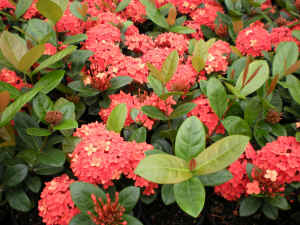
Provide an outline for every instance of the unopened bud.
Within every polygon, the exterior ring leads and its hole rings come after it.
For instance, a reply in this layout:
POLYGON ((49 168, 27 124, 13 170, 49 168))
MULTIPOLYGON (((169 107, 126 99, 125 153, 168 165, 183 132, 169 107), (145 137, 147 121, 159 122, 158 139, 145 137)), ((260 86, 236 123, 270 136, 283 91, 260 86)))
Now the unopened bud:
POLYGON ((46 113, 45 120, 48 124, 56 125, 60 123, 63 118, 63 113, 62 113, 58 111, 50 111, 46 113))

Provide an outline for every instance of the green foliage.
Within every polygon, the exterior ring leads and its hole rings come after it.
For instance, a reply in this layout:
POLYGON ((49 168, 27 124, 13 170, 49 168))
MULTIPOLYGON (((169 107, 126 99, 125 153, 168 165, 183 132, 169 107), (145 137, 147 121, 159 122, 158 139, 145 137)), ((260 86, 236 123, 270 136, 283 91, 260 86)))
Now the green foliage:
POLYGON ((108 119, 106 126, 108 130, 115 131, 116 133, 120 133, 124 126, 126 118, 128 113, 126 104, 123 103, 116 106, 112 111, 108 119))

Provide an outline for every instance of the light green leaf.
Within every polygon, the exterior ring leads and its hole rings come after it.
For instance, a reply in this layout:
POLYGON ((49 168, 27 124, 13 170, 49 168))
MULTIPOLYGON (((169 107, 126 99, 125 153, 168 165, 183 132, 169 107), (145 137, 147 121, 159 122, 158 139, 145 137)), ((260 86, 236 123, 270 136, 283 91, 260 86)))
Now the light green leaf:
POLYGON ((135 206, 139 199, 140 195, 140 190, 138 187, 130 186, 125 188, 119 193, 119 201, 120 205, 122 205, 126 210, 126 212, 130 212, 135 206))
POLYGON ((166 84, 172 77, 175 73, 177 69, 179 58, 178 52, 175 50, 173 50, 168 56, 164 62, 163 63, 161 73, 162 71, 163 79, 163 83, 166 84))
POLYGON ((115 11, 117 13, 122 11, 130 4, 131 0, 122 0, 118 5, 115 11))
POLYGON ((195 174, 201 175, 213 173, 225 168, 238 159, 241 154, 245 151, 246 146, 249 142, 249 137, 240 135, 232 135, 224 138, 216 142, 207 148, 202 152, 195 158, 196 162, 196 167, 194 170, 195 174))
POLYGON ((205 128, 201 121, 196 117, 192 116, 185 120, 183 124, 181 125, 179 129, 176 137, 175 148, 175 152, 176 156, 180 157, 185 160, 188 161, 197 156, 200 152, 204 150, 206 143, 206 139, 205 128))
POLYGON ((222 122, 222 123, 224 126, 229 135, 239 134, 244 135, 251 137, 252 135, 251 129, 246 121, 237 116, 227 116, 222 122))
POLYGON ((205 200, 205 189, 203 185, 199 179, 195 177, 180 183, 175 184, 174 187, 174 195, 177 203, 182 210, 188 214, 193 217, 198 217, 204 206, 205 200))
POLYGON ((34 0, 18 0, 16 7, 15 13, 16 17, 17 18, 21 17, 27 10, 31 5, 33 1, 34 0))
POLYGON ((135 171, 136 174, 148 180, 156 183, 165 184, 169 184, 178 183, 186 180, 192 177, 192 173, 189 171, 187 162, 179 158, 172 155, 166 154, 154 154, 147 157, 141 160, 135 171))
POLYGON ((176 108, 171 114, 169 117, 171 119, 175 119, 179 117, 183 116, 193 110, 197 105, 195 103, 189 102, 187 103, 182 104, 177 107, 176 108))
POLYGON ((51 131, 47 129, 41 128, 27 128, 26 131, 27 134, 33 136, 47 136, 51 135, 51 131))
POLYGON ((190 34, 195 32, 195 30, 188 27, 177 25, 173 26, 168 30, 171 32, 173 32, 183 34, 190 34))
POLYGON ((55 23, 57 23, 63 15, 67 5, 68 1, 69 0, 39 0, 36 5, 36 7, 41 14, 47 18, 51 20, 55 23))
POLYGON ((66 120, 65 120, 57 125, 53 127, 53 130, 66 130, 71 129, 78 128, 78 124, 76 120, 70 119, 66 120))
POLYGON ((295 77, 296 76, 290 75, 288 77, 287 75, 286 83, 290 94, 297 103, 300 104, 300 80, 295 77))
POLYGON ((127 107, 128 106, 124 103, 117 105, 112 111, 108 119, 106 126, 108 130, 115 131, 116 133, 120 133, 124 126, 127 116, 128 112, 127 107))
POLYGON ((155 93, 156 95, 160 96, 164 93, 167 92, 166 88, 165 88, 160 80, 151 75, 149 75, 147 79, 148 79, 148 82, 155 93))

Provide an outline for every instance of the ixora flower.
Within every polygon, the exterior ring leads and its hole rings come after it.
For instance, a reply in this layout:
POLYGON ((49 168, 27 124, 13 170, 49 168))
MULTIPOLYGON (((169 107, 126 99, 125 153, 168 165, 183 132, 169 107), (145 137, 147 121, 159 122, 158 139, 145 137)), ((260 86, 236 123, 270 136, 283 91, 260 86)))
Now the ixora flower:
POLYGON ((17 75, 14 71, 9 70, 5 68, 3 68, 0 72, 0 81, 7 83, 11 85, 20 90, 24 87, 31 87, 31 85, 27 84, 24 83, 22 79, 18 76, 17 75))
POLYGON ((254 180, 254 181, 247 184, 246 187, 247 191, 246 189, 247 194, 259 194, 261 190, 260 191, 259 182, 256 180, 254 180))
POLYGON ((119 204, 119 194, 117 191, 115 194, 115 199, 113 202, 111 199, 109 195, 110 194, 106 194, 106 202, 105 202, 100 198, 97 199, 95 195, 92 194, 91 197, 94 203, 94 208, 95 214, 91 212, 87 212, 91 217, 93 221, 96 225, 127 225, 127 221, 126 221, 122 218, 125 211, 125 208, 119 204))
POLYGON ((51 181, 45 183, 45 187, 42 192, 40 198, 41 198, 38 203, 39 216, 43 217, 43 222, 47 225, 68 225, 71 220, 76 214, 80 213, 79 209, 76 208, 72 200, 71 195, 69 188, 70 184, 76 181, 71 179, 65 174, 62 175, 55 178, 51 181))
POLYGON ((96 122, 84 125, 75 132, 74 135, 81 138, 81 142, 77 145, 72 154, 70 154, 71 162, 70 166, 75 176, 77 176, 79 180, 95 184, 102 184, 106 188, 113 185, 113 180, 118 180, 123 175, 136 181, 135 186, 145 187, 144 194, 153 194, 157 185, 147 181, 142 178, 135 175, 134 171, 137 165, 145 156, 145 151, 153 149, 153 146, 145 143, 125 142, 119 134, 112 131, 108 131, 103 124, 96 122))
POLYGON ((267 30, 266 30, 259 24, 254 23, 249 26, 251 27, 246 28, 239 32, 239 33, 236 40, 236 46, 242 54, 251 56, 255 57, 263 55, 262 51, 270 51, 271 49, 271 39, 270 35, 267 30))

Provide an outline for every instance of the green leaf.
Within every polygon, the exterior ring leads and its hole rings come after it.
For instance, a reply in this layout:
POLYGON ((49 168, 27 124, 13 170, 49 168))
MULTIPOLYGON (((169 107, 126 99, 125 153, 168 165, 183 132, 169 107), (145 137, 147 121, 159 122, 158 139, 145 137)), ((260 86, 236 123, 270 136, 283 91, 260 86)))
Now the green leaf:
POLYGON ((162 184, 161 192, 161 196, 162 200, 165 205, 169 205, 175 202, 175 200, 173 184, 164 184, 163 186, 162 184))
POLYGON ((41 163, 47 166, 58 167, 60 167, 64 165, 65 161, 66 158, 64 153, 60 150, 56 149, 51 148, 53 149, 49 149, 40 153, 39 158, 40 163, 41 163))
POLYGON ((298 47, 296 43, 294 42, 280 42, 276 49, 276 53, 273 60, 272 67, 272 72, 273 76, 279 74, 279 79, 280 79, 284 76, 284 72, 297 61, 299 54, 298 47))
POLYGON ((81 12, 78 10, 82 10, 82 6, 81 2, 77 1, 73 1, 70 5, 70 10, 73 15, 78 18, 84 21, 86 21, 86 16, 83 16, 81 12))
POLYGON ((53 103, 50 98, 46 95, 42 93, 39 93, 33 100, 32 102, 33 110, 34 113, 40 121, 43 121, 47 112, 52 110, 53 108, 53 103))
POLYGON ((28 50, 25 41, 16 34, 11 33, 7 31, 3 31, 0 38, 0 48, 4 57, 16 68, 18 68, 18 65, 21 59, 26 53, 28 50))
POLYGON ((248 216, 252 215, 261 207, 262 203, 262 199, 250 196, 250 197, 245 198, 240 202, 240 206, 239 211, 240 216, 248 216))
POLYGON ((300 30, 293 30, 292 33, 293 37, 294 37, 298 40, 300 41, 300 30))
MULTIPOLYGON (((86 40, 87 39, 87 35, 82 33, 83 34, 79 34, 70 36, 66 36, 63 43, 66 45, 78 43, 86 40)), ((89 51, 87 50, 77 50, 80 51, 89 51)))
POLYGON ((124 214, 123 217, 124 220, 127 221, 127 225, 143 225, 138 219, 128 214, 124 214))
POLYGON ((188 161, 195 157, 202 151, 205 149, 206 141, 206 139, 205 128, 203 124, 197 117, 193 116, 185 120, 179 129, 176 137, 175 148, 175 152, 176 156, 177 156, 187 161, 188 161))
POLYGON ((220 185, 228 181, 234 177, 232 175, 228 170, 224 169, 223 170, 217 171, 217 172, 206 175, 203 175, 198 177, 203 185, 208 186, 215 186, 220 185))
POLYGON ((41 128, 27 128, 26 131, 27 134, 33 136, 47 136, 51 135, 51 131, 47 129, 41 128))
POLYGON ((195 70, 199 73, 200 71, 204 69, 205 65, 205 62, 201 56, 193 56, 192 59, 192 65, 195 70))
POLYGON ((15 12, 16 18, 18 18, 22 16, 27 10, 31 5, 33 1, 34 0, 19 0, 17 3, 15 12))
POLYGON ((252 135, 251 130, 247 122, 239 117, 237 116, 227 116, 222 122, 222 123, 224 126, 229 135, 239 134, 244 135, 251 137, 252 135))
MULTIPOLYGON (((40 64, 32 73, 31 75, 33 75, 44 69, 57 62, 64 58, 66 56, 70 54, 76 50, 77 48, 76 46, 70 45, 61 51, 50 57, 41 63, 40 64)), ((45 1, 47 1, 46 0, 42 0, 45 1)), ((48 1, 50 0, 47 0, 48 1)))
POLYGON ((183 34, 190 34, 195 32, 195 30, 188 27, 177 25, 173 26, 168 30, 171 32, 173 32, 183 34))
POLYGON ((100 91, 96 89, 89 87, 85 86, 81 80, 76 80, 78 81, 73 81, 68 84, 68 88, 69 87, 73 90, 79 92, 79 96, 85 97, 89 97, 97 95, 101 92, 100 91))
POLYGON ((194 103, 189 102, 187 103, 182 104, 177 107, 176 108, 171 114, 169 117, 171 119, 175 119, 179 117, 183 116, 193 110, 197 105, 194 103))
POLYGON ((65 10, 68 3, 68 1, 66 0, 39 0, 36 5, 36 7, 41 14, 47 18, 51 20, 55 23, 57 23, 63 15, 65 10))
POLYGON ((64 76, 65 72, 64 70, 57 70, 48 73, 40 79, 38 83, 36 83, 34 89, 36 88, 40 90, 42 93, 47 94, 59 85, 64 76))
POLYGON ((108 119, 106 126, 108 130, 115 131, 116 133, 120 133, 124 126, 127 116, 128 112, 127 109, 127 105, 124 103, 117 105, 112 111, 108 119))
POLYGON ((173 50, 168 56, 164 62, 163 63, 161 71, 163 75, 163 83, 166 84, 172 77, 175 73, 177 69, 179 58, 179 56, 177 50, 173 50))
POLYGON ((28 173, 28 168, 26 165, 22 164, 18 164, 11 166, 7 166, 3 178, 3 184, 9 187, 11 187, 16 186, 16 185, 21 183, 26 177, 28 173))
POLYGON ((77 137, 69 136, 70 137, 65 137, 62 144, 62 148, 64 153, 69 154, 67 153, 72 153, 75 148, 80 141, 81 139, 77 137))
POLYGON ((66 168, 62 167, 56 167, 40 164, 42 165, 38 165, 40 166, 34 168, 33 171, 34 172, 39 175, 53 175, 57 174, 61 172, 66 168))
POLYGON ((172 155, 166 154, 154 154, 147 157, 140 161, 135 171, 136 174, 148 180, 156 183, 165 184, 169 184, 178 183, 186 180, 192 177, 192 175, 188 168, 188 163, 181 159, 172 155))
POLYGON ((21 92, 16 88, 10 84, 9 84, 5 82, 0 81, 0 93, 4 91, 8 91, 10 95, 10 97, 14 99, 20 96, 21 94, 21 92))
POLYGON ((182 210, 188 214, 193 217, 198 217, 204 206, 205 200, 205 189, 203 185, 199 179, 195 177, 180 183, 174 185, 174 193, 176 201, 179 206, 182 210))
POLYGON ((148 105, 146 106, 141 107, 142 112, 148 116, 155 119, 164 120, 168 120, 169 118, 161 111, 157 108, 153 106, 148 105))
POLYGON ((246 103, 244 111, 244 118, 250 126, 254 125, 256 121, 263 117, 263 106, 258 96, 256 96, 254 97, 246 100, 245 103, 246 103))
POLYGON ((207 92, 208 98, 210 105, 219 118, 223 118, 222 117, 226 110, 228 106, 226 90, 225 89, 221 82, 217 79, 213 77, 208 82, 207 88, 207 92))
POLYGON ((66 130, 76 128, 78 128, 78 124, 76 120, 70 119, 69 120, 65 120, 57 125, 53 127, 53 130, 66 130))
POLYGON ((244 81, 244 73, 245 69, 242 71, 238 79, 236 84, 236 88, 239 89, 241 94, 245 96, 246 96, 254 92, 264 85, 264 83, 268 80, 269 76, 269 68, 268 63, 264 60, 256 60, 249 64, 248 72, 246 76, 246 79, 244 81))
POLYGON ((116 90, 129 84, 134 80, 131 77, 127 76, 118 76, 113 78, 110 81, 110 88, 107 90, 116 90))
POLYGON ((80 210, 84 212, 87 211, 92 211, 94 208, 94 203, 92 199, 91 198, 91 194, 93 194, 98 198, 96 199, 100 198, 104 201, 106 201, 106 197, 105 194, 102 189, 101 189, 95 185, 83 182, 75 182, 70 185, 70 190, 72 198, 72 199, 75 204, 79 209, 80 210))
POLYGON ((201 175, 213 173, 225 168, 239 158, 239 157, 245 150, 246 146, 249 142, 249 137, 240 135, 232 135, 224 138, 218 141, 211 145, 202 152, 195 158, 196 162, 196 166, 195 170, 194 170, 196 174, 201 175))
POLYGON ((167 92, 166 88, 165 88, 160 80, 151 75, 147 76, 148 82, 156 95, 161 96, 163 93, 167 92))
POLYGON ((95 225, 95 223, 91 220, 90 216, 83 213, 81 213, 76 215, 75 215, 70 222, 69 225, 95 225))
POLYGON ((278 196, 280 195, 276 196, 272 198, 268 198, 267 201, 269 204, 282 210, 289 210, 291 207, 286 198, 282 196, 278 196))
POLYGON ((131 141, 135 140, 138 143, 146 142, 147 135, 147 131, 145 127, 141 127, 133 131, 133 133, 131 135, 129 140, 131 141))
POLYGON ((25 181, 27 186, 32 192, 37 193, 39 192, 42 186, 42 183, 40 177, 36 176, 32 176, 28 177, 25 181))
POLYGON ((272 220, 276 220, 278 218, 279 212, 278 208, 273 206, 266 202, 265 202, 262 209, 263 212, 266 217, 272 220))
POLYGON ((75 120, 75 106, 73 102, 71 102, 64 98, 60 98, 55 102, 53 110, 58 111, 59 111, 63 113, 63 119, 62 123, 65 120, 75 120))
POLYGON ((26 72, 29 70, 32 65, 38 61, 38 60, 43 54, 45 50, 45 47, 43 43, 32 48, 28 51, 26 53, 20 60, 18 64, 18 65, 17 69, 25 73, 26 72))
POLYGON ((148 18, 153 22, 159 26, 165 28, 165 29, 169 29, 169 26, 165 18, 151 1, 147 0, 140 0, 140 1, 146 8, 146 13, 148 18))
POLYGON ((296 132, 296 139, 299 143, 300 141, 300 132, 296 132))
POLYGON ((295 77, 296 76, 290 75, 288 77, 287 75, 286 84, 287 86, 290 94, 297 103, 300 104, 300 80, 295 77))
POLYGON ((56 33, 49 23, 39 19, 34 18, 34 19, 29 20, 27 25, 25 29, 26 35, 26 39, 29 40, 35 44, 45 43, 49 42, 54 45, 56 45, 57 40, 56 35, 56 33))
POLYGON ((11 207, 19 211, 26 212, 30 211, 32 208, 33 207, 31 202, 29 198, 25 192, 21 189, 19 188, 17 189, 9 189, 6 193, 6 198, 10 206, 11 207))
POLYGON ((118 5, 115 11, 117 13, 122 11, 128 6, 131 1, 132 0, 122 0, 118 5))
POLYGON ((152 76, 163 83, 164 82, 164 78, 162 72, 153 65, 150 63, 148 63, 146 64, 150 73, 148 74, 151 76, 152 76))
POLYGON ((136 187, 132 186, 131 186, 124 188, 119 194, 119 202, 124 208, 125 206, 126 212, 130 212, 135 206, 139 199, 140 195, 140 189, 136 187))

